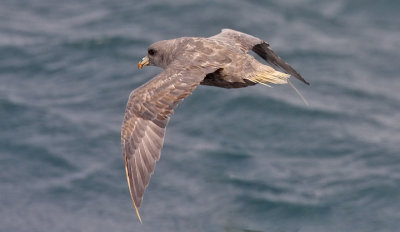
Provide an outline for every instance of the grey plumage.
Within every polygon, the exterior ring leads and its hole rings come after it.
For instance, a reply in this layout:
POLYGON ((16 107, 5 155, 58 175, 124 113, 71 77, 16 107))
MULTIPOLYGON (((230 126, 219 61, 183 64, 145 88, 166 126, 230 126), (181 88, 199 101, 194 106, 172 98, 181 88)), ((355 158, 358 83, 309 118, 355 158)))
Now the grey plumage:
POLYGON ((272 65, 278 67, 302 81, 308 84, 295 70, 272 51, 267 43, 257 38, 247 34, 224 28, 220 34, 207 38, 184 37, 176 39, 157 42, 149 47, 147 56, 137 64, 139 68, 148 64, 162 67, 164 71, 148 82, 131 92, 127 106, 121 133, 122 148, 124 156, 127 179, 133 203, 140 221, 141 219, 138 211, 146 188, 154 171, 155 163, 159 160, 166 128, 169 118, 175 107, 199 85, 208 85, 226 88, 240 88, 262 83, 285 84, 290 75, 278 71, 269 66, 260 63, 246 52, 252 50, 272 65))

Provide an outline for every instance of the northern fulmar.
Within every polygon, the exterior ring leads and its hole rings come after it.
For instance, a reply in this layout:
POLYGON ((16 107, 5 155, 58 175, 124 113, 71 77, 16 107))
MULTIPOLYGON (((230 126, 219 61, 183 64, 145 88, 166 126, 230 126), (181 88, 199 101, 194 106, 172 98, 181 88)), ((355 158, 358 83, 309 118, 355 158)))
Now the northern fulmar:
POLYGON ((260 84, 286 84, 291 75, 308 85, 309 84, 299 73, 272 51, 268 43, 251 35, 229 29, 223 29, 221 33, 208 38, 192 37, 185 37, 160 41, 153 44, 148 48, 147 55, 138 64, 139 69, 147 65, 157 66, 163 68, 162 72, 146 83, 131 92, 127 105, 121 133, 122 148, 124 157, 126 176, 133 205, 140 222, 142 222, 138 209, 140 207, 145 190, 148 185, 156 163, 159 160, 163 144, 166 127, 170 116, 173 112, 175 107, 199 85, 206 85, 227 88, 240 88, 260 84), (251 50, 256 53, 272 66, 264 65, 247 53, 251 50))

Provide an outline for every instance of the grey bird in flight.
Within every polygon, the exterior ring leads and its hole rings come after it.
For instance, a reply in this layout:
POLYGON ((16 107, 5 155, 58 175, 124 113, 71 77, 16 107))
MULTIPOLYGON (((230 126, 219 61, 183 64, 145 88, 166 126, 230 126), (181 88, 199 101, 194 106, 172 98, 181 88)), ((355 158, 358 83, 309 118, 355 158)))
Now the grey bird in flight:
POLYGON ((229 29, 223 29, 221 33, 208 38, 188 37, 160 41, 153 44, 148 48, 148 54, 138 64, 139 69, 147 65, 159 66, 165 70, 146 83, 131 92, 127 105, 121 133, 121 140, 125 164, 126 176, 133 205, 140 222, 142 221, 138 210, 141 204, 145 190, 148 185, 156 163, 159 160, 163 144, 166 127, 174 108, 199 85, 206 85, 227 88, 240 88, 254 85, 258 83, 266 85, 273 84, 287 84, 289 76, 293 76, 309 86, 309 83, 295 70, 272 51, 268 43, 251 35, 229 29), (259 62, 252 56, 247 53, 251 49, 272 66, 265 65, 259 62), (283 71, 277 71, 274 67, 283 71))

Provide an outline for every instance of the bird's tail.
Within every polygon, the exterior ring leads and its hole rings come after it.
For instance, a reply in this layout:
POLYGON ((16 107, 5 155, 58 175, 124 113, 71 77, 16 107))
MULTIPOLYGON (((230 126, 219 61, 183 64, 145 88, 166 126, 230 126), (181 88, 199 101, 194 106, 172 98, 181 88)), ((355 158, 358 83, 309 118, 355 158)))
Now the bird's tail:
POLYGON ((261 84, 270 87, 272 87, 268 84, 289 84, 295 91, 300 97, 305 104, 305 105, 309 106, 309 103, 299 91, 289 80, 290 75, 285 73, 280 72, 270 67, 255 71, 252 76, 251 76, 247 79, 255 83, 261 84))
POLYGON ((257 70, 253 73, 253 75, 248 78, 250 81, 268 86, 270 87, 269 83, 270 84, 287 84, 289 79, 290 75, 285 73, 280 72, 270 67, 266 68, 265 68, 257 70))

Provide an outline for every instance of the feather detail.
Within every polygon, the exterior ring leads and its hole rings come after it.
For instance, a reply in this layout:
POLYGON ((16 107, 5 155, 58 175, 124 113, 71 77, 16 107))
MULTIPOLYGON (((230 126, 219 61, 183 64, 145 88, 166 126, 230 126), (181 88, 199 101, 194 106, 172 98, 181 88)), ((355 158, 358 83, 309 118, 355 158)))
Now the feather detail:
POLYGON ((253 75, 248 78, 247 79, 251 81, 269 86, 269 84, 287 84, 290 76, 289 74, 283 73, 275 70, 271 68, 267 69, 264 69, 257 71, 254 72, 253 75))

